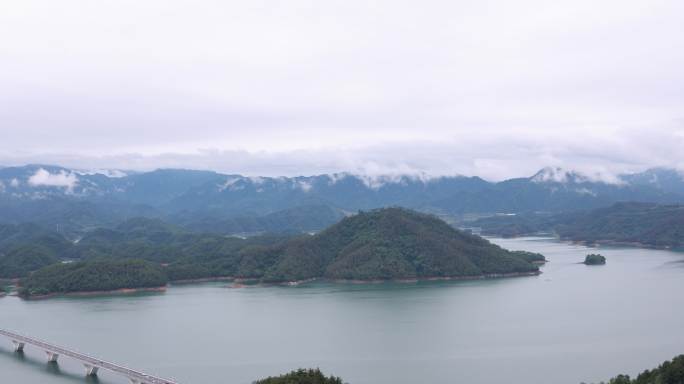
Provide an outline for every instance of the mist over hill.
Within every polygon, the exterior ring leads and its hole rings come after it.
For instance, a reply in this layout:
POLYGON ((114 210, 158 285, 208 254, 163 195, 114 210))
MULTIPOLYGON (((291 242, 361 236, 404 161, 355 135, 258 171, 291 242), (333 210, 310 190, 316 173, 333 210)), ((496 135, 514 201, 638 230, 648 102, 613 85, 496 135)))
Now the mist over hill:
POLYGON ((602 207, 621 201, 636 201, 658 203, 684 203, 684 179, 678 171, 667 169, 653 169, 640 173, 599 179, 556 168, 546 168, 531 176, 492 183, 478 177, 450 176, 429 178, 412 175, 372 177, 345 173, 295 177, 250 177, 205 171, 167 169, 141 173, 117 171, 88 172, 47 165, 28 165, 0 168, 0 223, 17 223, 34 222, 67 233, 78 233, 102 226, 113 226, 128 218, 140 216, 161 218, 193 229, 226 233, 318 230, 335 222, 345 215, 361 209, 371 209, 390 206, 401 206, 427 212, 449 215, 539 212, 561 212, 602 207))

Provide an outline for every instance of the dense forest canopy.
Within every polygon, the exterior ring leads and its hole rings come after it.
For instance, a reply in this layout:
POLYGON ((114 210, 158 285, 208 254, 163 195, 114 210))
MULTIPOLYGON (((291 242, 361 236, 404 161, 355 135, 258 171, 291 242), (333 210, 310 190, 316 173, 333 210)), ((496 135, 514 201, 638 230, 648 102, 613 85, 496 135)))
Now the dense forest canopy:
POLYGON ((275 377, 269 377, 265 379, 254 381, 253 384, 343 384, 342 379, 334 376, 326 376, 318 369, 299 369, 289 373, 275 377))
POLYGON ((167 278, 161 266, 141 260, 111 260, 107 261, 98 261, 63 263, 53 265, 40 269, 21 281, 20 294, 27 296, 33 296, 57 293, 64 293, 98 291, 111 291, 126 288, 149 288, 165 286, 167 282, 167 278))
MULTIPOLYGON (((629 375, 621 374, 610 379, 607 383, 603 382, 599 384, 684 384, 684 355, 679 355, 670 361, 666 361, 656 368, 651 370, 646 370, 639 374, 633 379, 629 375)), ((341 378, 332 376, 327 377, 318 369, 300 369, 283 375, 255 381, 252 384, 343 384, 341 378)))
MULTIPOLYGON (((214 268, 215 274, 226 275, 219 265, 214 266, 213 261, 226 258, 249 246, 274 244, 290 237, 292 235, 266 235, 247 238, 230 237, 207 233, 195 233, 164 222, 159 219, 133 218, 111 228, 102 228, 94 229, 75 241, 69 241, 57 233, 47 231, 41 227, 7 226, 5 233, 12 236, 0 237, 0 278, 16 278, 25 277, 31 272, 60 261, 86 260, 114 260, 131 258, 142 259, 158 263, 175 263, 183 261, 214 268)), ((192 278, 189 269, 184 265, 169 272, 175 276, 188 272, 187 278, 192 278)), ((213 272, 208 272, 203 275, 213 275, 213 272)))
POLYGON ((599 254, 589 254, 585 256, 584 264, 589 265, 601 265, 606 264, 606 258, 603 256, 599 254))
POLYGON ((539 269, 517 254, 503 249, 482 238, 455 229, 434 216, 399 208, 388 208, 364 212, 346 218, 339 223, 314 236, 297 238, 271 247, 250 250, 241 261, 242 268, 238 274, 247 277, 259 277, 266 281, 300 280, 321 277, 334 279, 371 280, 442 277, 466 277, 513 273, 534 273, 539 269))
POLYGON ((229 217, 181 216, 176 217, 175 221, 187 228, 195 231, 211 233, 230 234, 282 233, 296 233, 317 231, 325 228, 341 220, 344 216, 342 210, 321 204, 292 207, 263 215, 241 215, 229 217))
POLYGON ((543 254, 525 251, 511 251, 511 252, 514 256, 522 259, 528 262, 538 264, 545 263, 547 260, 543 254))
POLYGON ((0 225, 0 278, 11 278, 24 277, 30 272, 54 263, 68 254, 68 250, 73 244, 59 234, 48 230, 35 224, 0 225))
POLYGON ((621 374, 609 380, 607 384, 684 384, 684 355, 679 355, 670 361, 666 361, 656 368, 651 370, 646 370, 639 374, 638 374, 636 378, 632 378, 628 375, 621 374))
POLYGON ((158 219, 136 218, 128 220, 112 228, 95 229, 76 242, 59 241, 43 236, 29 245, 9 244, 0 258, 1 273, 7 277, 25 277, 24 287, 35 292, 68 292, 76 290, 108 290, 123 285, 105 278, 99 286, 89 285, 93 280, 83 274, 88 284, 78 285, 69 280, 54 280, 57 273, 65 274, 73 268, 92 268, 99 273, 108 268, 120 268, 115 262, 132 258, 145 260, 158 266, 165 279, 173 281, 222 277, 232 277, 267 282, 283 282, 317 278, 363 280, 477 277, 511 274, 538 274, 536 263, 545 261, 543 255, 519 251, 511 252, 497 246, 480 237, 457 230, 434 216, 399 208, 386 208, 355 214, 315 235, 270 235, 245 238, 230 237, 207 233, 193 233, 158 219), (65 260, 75 263, 53 266, 65 260))
POLYGON ((10 278, 25 277, 31 272, 46 266, 57 263, 59 260, 57 253, 52 249, 47 246, 26 244, 12 249, 0 256, 0 278, 10 278))

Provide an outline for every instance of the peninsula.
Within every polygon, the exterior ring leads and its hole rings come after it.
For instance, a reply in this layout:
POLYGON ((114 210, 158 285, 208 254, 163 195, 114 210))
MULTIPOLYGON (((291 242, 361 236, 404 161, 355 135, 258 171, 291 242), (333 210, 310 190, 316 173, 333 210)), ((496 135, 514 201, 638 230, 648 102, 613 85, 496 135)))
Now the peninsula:
POLYGON ((262 237, 242 239, 187 233, 159 221, 136 219, 120 225, 117 230, 97 230, 70 248, 68 254, 78 256, 75 262, 59 261, 30 273, 20 280, 19 293, 25 297, 42 297, 60 294, 108 293, 119 290, 138 290, 161 289, 170 281, 205 280, 228 277, 262 283, 291 283, 318 279, 361 282, 488 278, 536 275, 540 273, 538 265, 546 260, 542 254, 506 250, 480 237, 455 229, 437 217, 401 208, 385 208, 354 214, 318 234, 289 237, 262 237))

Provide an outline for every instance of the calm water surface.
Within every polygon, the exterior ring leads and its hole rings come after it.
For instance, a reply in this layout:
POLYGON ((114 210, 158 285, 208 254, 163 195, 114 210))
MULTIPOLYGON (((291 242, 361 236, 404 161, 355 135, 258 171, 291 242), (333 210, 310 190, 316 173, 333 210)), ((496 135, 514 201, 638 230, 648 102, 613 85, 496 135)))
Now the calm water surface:
MULTIPOLYGON (((492 240, 506 248, 542 252, 550 259, 541 276, 482 281, 407 284, 341 285, 320 284, 298 287, 269 287, 229 289, 222 283, 171 287, 166 293, 119 297, 65 298, 28 302, 12 297, 0 298, 0 327, 41 338, 144 371, 176 379, 185 384, 249 383, 254 379, 285 372, 297 367, 319 367, 354 384, 476 383, 577 383, 603 380, 621 372, 631 373, 649 368, 684 351, 684 254, 657 250, 610 248, 599 249, 609 259, 606 266, 590 267, 578 264, 591 249, 544 239, 492 240)), ((86 383, 81 366, 62 356, 58 366, 46 365, 43 351, 28 346, 24 355, 12 354, 10 341, 0 337, 0 382, 29 384, 86 383)), ((97 381, 104 384, 128 382, 105 371, 97 381)))

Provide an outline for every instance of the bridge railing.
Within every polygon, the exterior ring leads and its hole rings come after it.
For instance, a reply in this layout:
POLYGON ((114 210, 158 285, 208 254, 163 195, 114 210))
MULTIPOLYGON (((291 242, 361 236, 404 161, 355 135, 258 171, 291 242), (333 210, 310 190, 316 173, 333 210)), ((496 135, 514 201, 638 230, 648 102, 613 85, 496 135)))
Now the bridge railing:
POLYGON ((105 369, 125 376, 130 379, 133 383, 156 384, 177 384, 175 381, 161 378, 128 368, 124 366, 96 358, 79 352, 52 344, 41 340, 5 330, 0 329, 0 334, 7 337, 16 343, 22 343, 18 349, 22 349, 24 344, 32 345, 40 348, 44 350, 48 353, 53 353, 49 357, 49 359, 56 361, 57 355, 62 355, 71 357, 85 363, 88 374, 95 374, 97 371, 90 368, 95 367, 105 369))

